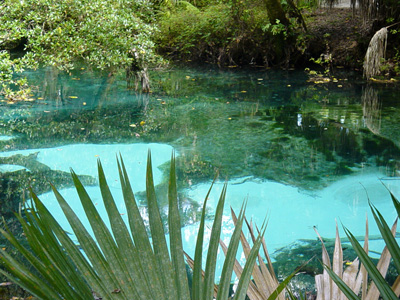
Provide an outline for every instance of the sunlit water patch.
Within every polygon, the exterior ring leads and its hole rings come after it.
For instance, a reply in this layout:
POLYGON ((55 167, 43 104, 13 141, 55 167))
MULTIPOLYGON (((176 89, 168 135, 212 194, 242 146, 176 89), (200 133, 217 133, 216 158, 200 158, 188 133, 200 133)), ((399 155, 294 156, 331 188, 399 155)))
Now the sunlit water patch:
POLYGON ((97 161, 100 160, 108 180, 108 184, 114 188, 119 188, 119 178, 117 164, 117 158, 120 154, 126 165, 127 170, 130 175, 136 191, 145 191, 145 181, 146 167, 148 151, 154 152, 152 159, 154 170, 154 180, 155 184, 159 184, 163 177, 163 173, 158 167, 170 160, 172 153, 172 147, 164 144, 116 144, 112 145, 84 144, 73 144, 54 148, 44 148, 12 151, 0 153, 0 157, 11 157, 17 155, 27 156, 30 154, 36 154, 35 160, 53 170, 68 172, 72 169, 75 173, 94 177, 98 178, 97 167, 97 161))
MULTIPOLYGON (((335 220, 349 228, 355 236, 364 236, 366 216, 369 212, 368 197, 389 221, 394 219, 395 214, 387 188, 396 196, 400 196, 400 181, 386 177, 375 170, 369 170, 362 174, 348 176, 319 191, 308 191, 292 186, 271 181, 259 180, 249 177, 229 180, 223 222, 222 238, 227 245, 233 230, 230 208, 238 212, 243 202, 247 201, 246 217, 260 227, 266 218, 268 225, 265 237, 269 248, 272 252, 299 239, 316 239, 315 226, 323 237, 331 238, 335 237, 335 220)), ((38 152, 37 160, 46 163, 51 169, 67 171, 71 168, 77 173, 97 177, 96 161, 100 159, 106 174, 109 186, 115 198, 121 215, 126 219, 126 211, 122 195, 116 163, 116 155, 121 154, 123 158, 135 192, 143 192, 145 188, 145 179, 147 151, 151 149, 153 156, 153 165, 155 184, 159 186, 164 176, 158 167, 169 161, 173 148, 164 144, 101 145, 77 144, 54 148, 34 149, 3 153, 2 155, 12 156, 18 154, 26 155, 38 152)), ((52 192, 40 195, 42 201, 66 231, 73 233, 52 192)), ((91 232, 89 224, 74 188, 67 188, 60 191, 63 196, 81 219, 86 228, 91 232)), ((194 248, 198 227, 198 223, 183 227, 184 250, 194 256, 194 248)), ((196 184, 185 191, 187 197, 202 204, 212 183, 196 184)), ((101 194, 98 186, 86 188, 101 216, 108 224, 108 218, 101 198, 101 194)), ((216 182, 209 196, 208 205, 212 214, 220 195, 223 183, 216 182)), ((381 241, 371 243, 371 250, 381 253, 383 245, 381 241)), ((370 222, 370 236, 378 235, 378 231, 374 223, 370 222)), ((209 235, 212 222, 209 219, 204 249, 207 249, 209 235)), ((222 255, 220 256, 219 271, 221 267, 222 255)), ((142 215, 146 218, 145 209, 142 215)))
MULTIPOLYGON (((368 197, 389 221, 394 220, 396 212, 394 211, 388 189, 392 191, 395 196, 400 196, 400 181, 384 178, 380 179, 378 172, 347 177, 319 191, 308 192, 295 187, 274 182, 256 182, 250 181, 238 184, 234 181, 229 182, 227 198, 226 216, 230 214, 230 206, 238 211, 242 202, 247 199, 248 204, 246 212, 247 218, 260 226, 266 217, 268 221, 268 228, 266 234, 266 241, 271 248, 275 249, 291 243, 300 237, 304 239, 316 239, 314 228, 315 226, 323 237, 335 237, 335 220, 349 228, 358 236, 363 236, 365 232, 366 213, 369 212, 368 197)), ((209 184, 195 186, 188 194, 196 200, 201 201, 202 195, 206 195, 209 184)), ((222 183, 214 185, 214 189, 209 198, 209 205, 214 208, 222 187, 222 183)), ((378 233, 377 228, 371 224, 370 226, 371 234, 374 235, 378 233)))

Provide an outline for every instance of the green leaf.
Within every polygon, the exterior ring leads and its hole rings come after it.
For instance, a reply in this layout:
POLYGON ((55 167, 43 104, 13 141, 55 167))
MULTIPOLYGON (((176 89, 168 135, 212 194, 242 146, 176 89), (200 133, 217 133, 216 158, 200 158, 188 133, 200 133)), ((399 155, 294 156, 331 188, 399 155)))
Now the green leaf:
MULTIPOLYGON (((31 192, 32 198, 39 213, 45 224, 47 224, 48 228, 51 228, 68 254, 69 258, 75 263, 77 267, 80 271, 85 280, 90 286, 93 291, 95 291, 101 295, 111 296, 111 294, 104 284, 104 279, 100 279, 97 273, 82 254, 81 250, 75 244, 58 223, 43 204, 37 197, 33 192, 31 192)), ((51 187, 55 190, 54 186, 51 187)))
POLYGON ((149 240, 143 220, 136 202, 125 166, 122 158, 120 154, 120 160, 118 161, 118 168, 125 205, 126 206, 131 233, 137 250, 140 257, 140 261, 144 270, 142 279, 146 284, 152 296, 152 299, 161 299, 164 295, 161 283, 161 272, 159 274, 156 260, 154 256, 152 247, 149 240))
MULTIPOLYGON (((4 250, 0 249, 0 259, 4 265, 10 273, 5 272, 4 270, 0 269, 0 273, 30 292, 34 295, 43 299, 62 299, 55 291, 48 287, 47 282, 43 281, 39 279, 32 273, 22 264, 16 260, 4 250)), ((7 233, 1 229, 0 230, 1 234, 8 238, 7 233)), ((37 266, 35 263, 32 265, 37 266)))
POLYGON ((119 251, 124 254, 120 256, 121 262, 126 267, 125 272, 125 277, 127 280, 126 284, 131 287, 134 298, 149 299, 150 294, 146 286, 142 284, 133 284, 136 282, 141 282, 144 271, 140 263, 140 258, 135 247, 134 246, 129 232, 117 208, 114 200, 108 186, 100 160, 98 162, 98 166, 99 184, 102 196, 110 222, 114 237, 118 245, 119 251))
POLYGON ((389 191, 394 205, 397 212, 398 217, 400 218, 400 204, 399 200, 395 197, 391 191, 389 191))
POLYGON ((107 294, 112 298, 112 291, 120 288, 118 281, 110 265, 103 255, 102 251, 98 247, 96 243, 92 237, 87 231, 79 219, 65 200, 57 190, 53 186, 53 191, 65 215, 79 242, 80 246, 83 250, 92 264, 94 269, 102 279, 104 283, 106 290, 107 294))
MULTIPOLYGON (((15 281, 42 299, 92 299, 92 291, 104 299, 174 299, 189 300, 189 294, 182 242, 176 182, 175 158, 172 154, 168 199, 169 203, 170 257, 155 193, 152 171, 150 151, 147 167, 146 184, 150 229, 152 234, 153 248, 150 242, 132 191, 123 161, 117 160, 123 195, 128 214, 130 233, 119 212, 107 183, 102 164, 98 162, 100 188, 111 226, 112 233, 101 218, 85 189, 75 173, 71 171, 72 177, 81 202, 94 233, 95 240, 89 233, 67 202, 52 185, 53 192, 77 238, 81 249, 73 242, 35 194, 32 193, 33 207, 26 210, 26 220, 18 216, 33 253, 21 246, 9 232, 0 230, 3 235, 7 237, 38 271, 43 277, 36 277, 25 267, 4 251, 0 251, 0 258, 10 271, 8 278, 15 281)), ((226 196, 227 185, 225 182, 216 210, 216 215, 211 234, 206 264, 205 283, 203 287, 201 267, 206 205, 212 186, 209 191, 204 202, 198 238, 196 245, 196 255, 194 265, 193 297, 212 299, 215 291, 215 272, 218 247, 222 225, 223 208, 226 196)), ((227 296, 243 224, 245 207, 243 203, 227 253, 220 284, 218 299, 223 299, 227 296)), ((265 229, 265 227, 255 241, 243 271, 236 299, 244 299, 265 229)))
POLYGON ((198 233, 196 242, 194 262, 193 272, 192 289, 192 300, 200 300, 203 293, 202 265, 203 245, 204 239, 205 221, 206 207, 215 179, 214 179, 208 191, 203 204, 202 213, 198 233))
POLYGON ((393 261, 398 272, 400 273, 400 248, 397 242, 384 218, 381 214, 372 203, 369 203, 373 216, 385 242, 385 244, 389 251, 393 259, 393 261))
POLYGON ((379 291, 381 296, 385 300, 392 300, 397 298, 393 291, 374 264, 357 240, 347 228, 344 228, 345 232, 349 239, 353 247, 367 271, 370 277, 371 277, 379 291))
POLYGON ((176 287, 174 285, 173 276, 173 270, 170 259, 163 226, 157 202, 154 185, 152 172, 151 155, 149 150, 148 157, 146 179, 146 189, 148 209, 149 217, 149 221, 153 244, 154 252, 159 270, 160 273, 165 275, 161 277, 162 286, 165 292, 164 298, 173 300, 177 299, 176 287))
MULTIPOLYGON (((91 226, 97 242, 100 247, 105 259, 110 267, 111 275, 114 278, 116 285, 113 289, 119 291, 120 296, 131 298, 136 295, 132 286, 128 283, 131 281, 127 267, 122 258, 124 256, 116 244, 114 239, 107 226, 101 218, 88 194, 76 174, 71 169, 71 174, 83 208, 91 226)), ((82 242, 81 245, 83 247, 82 242)))
POLYGON ((400 202, 394 195, 386 185, 381 181, 383 185, 387 190, 390 194, 392 201, 397 213, 397 214, 400 219, 400 202))
POLYGON ((178 198, 176 181, 175 162, 175 156, 173 152, 171 159, 170 175, 168 195, 169 203, 168 220, 170 239, 171 259, 175 274, 175 286, 177 287, 178 299, 185 300, 190 299, 190 295, 185 264, 184 257, 184 253, 182 244, 180 216, 178 206, 178 198))
POLYGON ((236 260, 236 255, 238 250, 244 217, 246 204, 245 201, 242 205, 237 222, 236 222, 234 231, 231 237, 227 252, 225 256, 225 259, 218 288, 217 300, 224 300, 228 298, 228 295, 233 271, 236 260))
POLYGON ((227 184, 225 183, 219 199, 212 228, 211 233, 207 255, 203 291, 203 300, 213 300, 214 290, 215 273, 220 235, 222 227, 222 221, 223 211, 225 200, 226 194, 227 184))
MULTIPOLYGON (((60 245, 51 228, 47 222, 40 217, 34 207, 29 210, 24 206, 26 220, 20 216, 17 216, 23 228, 25 234, 32 250, 37 255, 34 255, 20 244, 20 242, 8 232, 1 231, 26 259, 41 275, 40 278, 33 274, 26 275, 29 279, 42 283, 35 286, 45 293, 44 297, 57 299, 60 298, 86 299, 92 296, 91 291, 86 282, 82 277, 80 273, 76 271, 76 267, 67 256, 64 250, 60 245)), ((31 290, 31 287, 23 286, 30 290, 32 294, 39 295, 38 291, 31 290)), ((16 268, 18 263, 14 260, 13 264, 16 268)), ((19 281, 27 280, 21 277, 19 281)), ((37 196, 32 194, 34 199, 37 196)), ((17 277, 21 276, 20 273, 17 277)))
POLYGON ((83 299, 93 296, 90 289, 85 281, 76 270, 76 266, 69 260, 67 255, 59 243, 52 230, 45 221, 44 223, 41 217, 32 209, 33 213, 28 212, 24 213, 27 220, 25 224, 21 217, 20 222, 23 224, 24 232, 32 248, 33 252, 37 255, 44 267, 45 268, 39 271, 46 280, 50 286, 54 286, 54 290, 64 298, 83 299))

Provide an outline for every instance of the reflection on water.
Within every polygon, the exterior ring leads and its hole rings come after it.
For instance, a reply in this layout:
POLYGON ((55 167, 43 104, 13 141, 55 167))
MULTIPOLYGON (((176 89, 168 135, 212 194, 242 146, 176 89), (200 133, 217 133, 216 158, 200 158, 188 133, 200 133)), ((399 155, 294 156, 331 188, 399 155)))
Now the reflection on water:
MULTIPOLYGON (((202 202, 210 182, 218 170, 221 178, 229 178, 228 205, 238 210, 244 198, 249 197, 248 215, 260 224, 267 211, 271 211, 270 222, 269 243, 277 247, 299 238, 314 238, 312 226, 318 225, 320 234, 333 236, 334 218, 340 217, 344 223, 363 223, 366 209, 364 189, 353 189, 362 180, 373 201, 382 201, 381 208, 391 217, 391 204, 384 189, 378 178, 391 178, 398 175, 400 156, 398 88, 366 86, 344 72, 338 83, 330 82, 321 85, 309 83, 303 72, 254 70, 224 71, 212 69, 177 69, 153 74, 153 91, 149 94, 138 94, 126 88, 126 84, 121 78, 78 70, 69 75, 49 69, 28 73, 29 78, 39 87, 33 103, 12 103, 0 102, 0 146, 2 157, 22 154, 21 150, 38 152, 39 161, 54 171, 50 159, 85 168, 79 174, 88 176, 93 174, 87 170, 96 166, 93 162, 101 148, 103 164, 112 163, 119 148, 127 147, 131 150, 124 155, 134 157, 137 151, 135 146, 152 144, 167 145, 177 151, 177 169, 181 197, 186 208, 185 223, 186 240, 195 234, 196 210, 202 202), (77 152, 66 150, 78 145, 82 148, 77 152), (103 160, 106 152, 108 163, 103 160)), ((33 183, 42 194, 48 191, 48 181, 55 181, 68 192, 69 183, 58 173, 29 169, 15 157, 1 160, 1 200, 9 203, 24 196, 24 187, 33 183), (5 165, 17 166, 6 170, 5 165)), ((163 176, 158 185, 158 193, 165 196, 168 163, 157 166, 163 176)), ((398 180, 390 182, 390 189, 398 190, 398 180)), ((161 155, 156 148, 152 150, 154 158, 161 155)), ((210 200, 210 215, 214 207, 210 200)), ((136 192, 144 192, 141 186, 136 192)), ((4 207, 0 212, 8 214, 4 207)))
POLYGON ((372 86, 368 86, 363 89, 362 98, 363 108, 363 112, 365 119, 365 124, 370 131, 377 135, 379 135, 381 127, 381 102, 378 96, 378 92, 371 87, 372 86))

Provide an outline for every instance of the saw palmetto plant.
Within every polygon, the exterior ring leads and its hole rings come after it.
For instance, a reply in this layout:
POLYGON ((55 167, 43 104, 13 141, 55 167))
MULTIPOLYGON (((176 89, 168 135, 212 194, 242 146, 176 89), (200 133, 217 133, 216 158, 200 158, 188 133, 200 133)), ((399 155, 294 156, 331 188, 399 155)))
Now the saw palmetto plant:
MULTIPOLYGON (((193 277, 189 286, 181 234, 181 226, 178 205, 174 155, 172 155, 168 195, 169 203, 168 223, 169 229, 169 242, 166 237, 156 199, 152 172, 151 157, 149 152, 147 167, 146 186, 150 235, 146 229, 138 208, 122 158, 118 158, 118 167, 122 191, 128 217, 127 225, 123 220, 108 186, 100 161, 98 162, 99 184, 104 203, 110 222, 109 228, 101 218, 88 194, 75 173, 71 172, 77 192, 93 232, 93 237, 88 231, 68 203, 53 186, 53 191, 78 241, 74 242, 58 223, 56 217, 51 215, 39 198, 31 191, 32 203, 23 207, 23 215, 18 216, 30 248, 25 248, 7 228, 1 232, 25 258, 24 263, 15 259, 5 249, 0 249, 0 259, 3 265, 0 272, 38 298, 55 300, 60 299, 169 299, 173 300, 202 299, 227 299, 242 230, 245 210, 245 203, 241 208, 226 254, 221 277, 217 287, 215 275, 217 256, 220 239, 222 214, 226 192, 226 184, 221 194, 215 214, 204 271, 202 269, 202 258, 207 196, 204 202, 193 263, 193 277)), ((257 259, 265 230, 264 225, 246 253, 247 260, 241 272, 238 286, 233 299, 244 299, 248 290, 251 274, 257 259)), ((286 283, 281 283, 280 291, 286 283)))
MULTIPOLYGON (((316 283, 318 294, 318 299, 324 300, 325 299, 376 300, 380 299, 389 300, 393 300, 398 299, 400 292, 400 275, 396 279, 391 287, 385 278, 389 265, 392 259, 399 275, 400 273, 400 248, 395 238, 397 225, 397 217, 391 229, 388 225, 384 218, 371 202, 369 204, 375 221, 385 242, 385 247, 376 266, 368 255, 368 219, 366 223, 366 234, 363 248, 360 244, 355 236, 346 228, 344 228, 346 234, 358 256, 343 272, 343 255, 339 235, 336 235, 335 246, 333 257, 333 264, 330 263, 328 254, 323 244, 323 262, 325 269, 323 274, 316 276, 316 283), (372 280, 369 284, 369 278, 372 280), (361 265, 359 263, 360 259, 361 265)), ((391 192, 391 198, 398 215, 400 217, 400 203, 391 192)), ((317 232, 320 239, 322 240, 317 232)))
MULTIPOLYGON (((322 244, 322 262, 325 267, 322 274, 315 275, 315 279, 317 292, 317 299, 319 300, 342 299, 348 299, 334 282, 330 275, 332 273, 343 280, 352 290, 356 294, 360 293, 361 283, 367 281, 367 274, 363 266, 359 267, 359 259, 357 258, 353 261, 344 269, 343 250, 337 224, 336 226, 336 234, 334 251, 332 257, 332 264, 323 239, 318 232, 316 228, 314 228, 315 231, 322 244)), ((368 234, 366 234, 364 247, 368 248, 368 234)), ((368 229, 368 222, 367 227, 368 229)))
MULTIPOLYGON (((253 300, 272 300, 274 299, 283 300, 287 299, 286 296, 291 296, 291 290, 284 291, 290 281, 307 262, 306 262, 295 270, 281 282, 279 282, 273 267, 272 261, 268 252, 264 237, 262 237, 262 248, 266 262, 259 253, 257 257, 258 263, 253 266, 252 275, 253 280, 249 284, 247 295, 248 299, 253 300)), ((251 252, 251 247, 242 230, 240 238, 241 243, 245 257, 248 258, 251 252)), ((252 243, 255 243, 257 239, 254 231, 253 224, 248 222, 245 217, 245 220, 252 243)), ((241 278, 242 274, 245 274, 243 269, 238 261, 235 261, 234 270, 237 277, 241 278)), ((226 256, 228 248, 221 239, 220 244, 226 256)), ((237 224, 238 218, 231 208, 231 213, 234 224, 237 224)))

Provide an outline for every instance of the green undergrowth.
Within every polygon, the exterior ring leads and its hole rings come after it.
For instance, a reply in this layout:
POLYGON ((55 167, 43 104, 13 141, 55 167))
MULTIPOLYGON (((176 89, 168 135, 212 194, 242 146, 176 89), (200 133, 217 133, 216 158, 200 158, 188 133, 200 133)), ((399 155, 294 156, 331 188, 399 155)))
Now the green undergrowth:
POLYGON ((262 1, 230 1, 222 3, 214 3, 204 7, 197 7, 184 1, 175 8, 162 13, 159 20, 159 31, 156 42, 160 51, 167 56, 171 58, 186 61, 205 61, 229 66, 255 64, 265 65, 268 60, 272 61, 274 55, 271 51, 271 41, 277 30, 287 30, 283 28, 279 29, 277 25, 271 26, 267 18, 267 11, 262 1))

